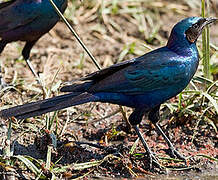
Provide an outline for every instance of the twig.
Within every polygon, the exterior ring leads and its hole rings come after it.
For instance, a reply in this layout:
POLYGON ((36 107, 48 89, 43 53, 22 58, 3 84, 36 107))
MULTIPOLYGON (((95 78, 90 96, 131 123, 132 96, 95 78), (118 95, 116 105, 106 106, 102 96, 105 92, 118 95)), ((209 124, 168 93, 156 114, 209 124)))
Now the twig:
MULTIPOLYGON (((88 49, 82 41, 76 32, 63 15, 57 7, 53 1, 54 0, 49 0, 53 7, 57 13, 65 23, 69 29, 75 37, 79 42, 80 44, 89 56, 98 69, 99 70, 101 70, 101 67, 95 58, 88 49)), ((126 116, 126 113, 124 111, 122 106, 119 106, 124 119, 126 122, 127 126, 130 131, 131 127, 131 126, 126 116)))

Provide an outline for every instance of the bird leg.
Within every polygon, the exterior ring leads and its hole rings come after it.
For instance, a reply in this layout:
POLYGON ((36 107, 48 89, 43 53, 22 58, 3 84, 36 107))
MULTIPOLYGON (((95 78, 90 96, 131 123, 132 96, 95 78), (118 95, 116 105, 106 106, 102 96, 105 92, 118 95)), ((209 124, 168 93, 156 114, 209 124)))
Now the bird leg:
POLYGON ((173 156, 174 159, 176 157, 184 161, 186 161, 185 157, 180 154, 175 148, 169 139, 158 124, 157 123, 159 119, 160 115, 159 114, 160 105, 158 106, 157 106, 150 111, 148 116, 150 121, 154 124, 158 132, 161 134, 168 145, 170 151, 172 156, 173 156))
POLYGON ((3 81, 1 70, 1 64, 0 66, 0 90, 4 88, 5 84, 4 79, 3 81))
POLYGON ((143 136, 140 131, 138 127, 138 123, 139 125, 141 121, 143 116, 146 111, 144 109, 138 108, 139 109, 135 109, 129 117, 129 121, 132 126, 140 139, 140 140, 142 143, 147 153, 149 160, 149 166, 151 170, 152 166, 152 163, 155 163, 159 168, 163 168, 162 167, 159 163, 153 152, 151 151, 148 145, 143 137, 143 136))
POLYGON ((0 66, 0 91, 4 88, 8 86, 8 85, 4 80, 2 76, 1 67, 1 63, 0 66))
POLYGON ((143 145, 146 151, 149 158, 149 168, 152 169, 152 163, 155 163, 159 168, 163 168, 162 167, 159 163, 157 159, 154 154, 150 149, 144 138, 139 129, 137 125, 133 125, 133 127, 135 131, 143 145))
POLYGON ((29 59, 25 59, 26 62, 33 75, 34 75, 39 84, 42 84, 40 78, 36 72, 32 64, 29 59))
POLYGON ((23 58, 24 58, 28 66, 32 73, 35 77, 39 84, 42 85, 42 83, 39 76, 38 75, 33 67, 33 66, 30 61, 29 59, 30 55, 30 52, 32 48, 37 41, 37 40, 35 41, 27 42, 24 47, 22 51, 23 58))
MULTIPOLYGON (((2 77, 1 66, 1 61, 0 63, 0 91, 4 86, 5 88, 6 84, 2 77)), ((0 55, 6 45, 8 43, 2 40, 0 42, 0 55)))
POLYGON ((3 83, 2 75, 1 70, 1 63, 0 66, 0 91, 2 89, 3 83))
POLYGON ((1 53, 4 49, 4 48, 6 45, 8 43, 2 40, 0 40, 0 55, 1 53))
POLYGON ((176 157, 184 161, 186 161, 185 157, 178 152, 173 145, 169 139, 158 124, 156 123, 154 123, 155 126, 157 130, 163 137, 168 145, 169 149, 170 150, 172 155, 174 158, 176 157))

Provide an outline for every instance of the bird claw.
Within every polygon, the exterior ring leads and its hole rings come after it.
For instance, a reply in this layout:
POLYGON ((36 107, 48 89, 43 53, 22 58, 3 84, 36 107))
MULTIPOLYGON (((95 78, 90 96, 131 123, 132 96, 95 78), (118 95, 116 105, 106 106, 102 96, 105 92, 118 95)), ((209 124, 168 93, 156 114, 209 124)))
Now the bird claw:
POLYGON ((171 155, 173 158, 177 158, 184 161, 185 163, 186 164, 187 164, 186 159, 183 155, 178 152, 174 147, 169 148, 170 152, 171 150, 171 155))
POLYGON ((158 131, 164 138, 168 145, 169 149, 168 149, 170 152, 170 156, 173 158, 177 158, 183 160, 185 163, 186 165, 186 158, 182 155, 176 150, 171 142, 166 135, 162 130, 158 124, 156 122, 155 124, 156 128, 158 131))
POLYGON ((149 152, 151 153, 148 153, 149 167, 150 170, 154 169, 151 167, 155 166, 160 169, 163 170, 164 168, 159 162, 159 160, 158 160, 153 152, 149 152))
POLYGON ((163 166, 160 165, 158 160, 154 154, 150 149, 142 135, 140 131, 139 130, 138 126, 136 125, 132 127, 136 130, 135 131, 140 139, 143 145, 146 150, 149 160, 149 169, 152 170, 152 167, 154 163, 158 168, 163 169, 163 166))
POLYGON ((152 163, 156 164, 158 167, 159 168, 161 168, 161 165, 160 165, 158 160, 157 159, 154 154, 151 154, 149 158, 150 164, 149 165, 151 170, 152 168, 152 163))

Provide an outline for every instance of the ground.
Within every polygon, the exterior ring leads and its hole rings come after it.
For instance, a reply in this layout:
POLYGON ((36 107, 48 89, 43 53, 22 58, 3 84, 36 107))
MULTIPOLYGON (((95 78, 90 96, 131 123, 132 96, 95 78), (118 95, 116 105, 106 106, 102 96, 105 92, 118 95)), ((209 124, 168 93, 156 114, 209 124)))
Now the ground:
MULTIPOLYGON (((45 177, 50 178, 54 175, 58 178, 79 178, 90 179, 94 178, 107 179, 117 178, 160 179, 182 179, 186 178, 195 179, 214 179, 218 178, 217 160, 218 156, 217 114, 212 110, 204 114, 201 105, 198 101, 199 95, 191 95, 183 94, 182 107, 178 107, 179 97, 174 98, 162 106, 160 124, 180 153, 187 157, 187 166, 182 162, 169 156, 166 143, 162 137, 156 133, 154 126, 144 117, 140 127, 149 146, 157 156, 161 164, 168 169, 161 170, 155 166, 150 172, 148 165, 148 160, 144 148, 133 131, 129 132, 120 112, 118 106, 109 104, 91 103, 70 108, 54 113, 32 118, 22 121, 12 120, 11 141, 6 141, 9 124, 9 120, 1 120, 1 135, 0 142, 2 146, 0 150, 1 155, 10 143, 13 151, 10 162, 5 156, 0 156, 0 173, 11 174, 17 178, 34 178, 39 177, 40 172, 34 171, 24 158, 30 160, 41 173, 41 178, 45 177), (189 109, 186 101, 192 98, 196 98, 192 105, 197 107, 189 109), (51 149, 51 166, 49 169, 46 162, 51 149), (52 143, 56 144, 54 148, 50 148, 52 143), (194 109, 193 114, 187 111, 194 109)), ((147 1, 107 1, 103 3, 99 0, 88 1, 90 0, 78 1, 74 0, 68 3, 68 8, 65 15, 90 51, 102 67, 107 67, 118 62, 136 57, 166 44, 170 31, 174 24, 183 18, 190 16, 199 16, 201 6, 199 1, 169 1, 171 0, 153 2, 147 1)), ((37 83, 23 59, 19 58, 24 42, 15 42, 7 45, 0 57, 2 62, 3 78, 14 87, 1 92, 1 109, 53 96, 60 94, 59 89, 62 83, 81 77, 97 70, 95 66, 63 22, 62 20, 48 33, 41 38, 31 51, 31 61, 38 72, 43 83, 43 88, 37 83)), ((217 24, 210 28, 212 48, 211 53, 211 64, 216 64, 218 55, 216 51, 218 44, 217 24)), ((215 0, 210 2, 210 15, 218 18, 218 4, 215 0)), ((131 109, 125 108, 127 116, 131 113, 131 109)), ((202 70, 200 65, 197 75, 202 75, 202 70)), ((201 39, 197 43, 201 50, 201 39)))

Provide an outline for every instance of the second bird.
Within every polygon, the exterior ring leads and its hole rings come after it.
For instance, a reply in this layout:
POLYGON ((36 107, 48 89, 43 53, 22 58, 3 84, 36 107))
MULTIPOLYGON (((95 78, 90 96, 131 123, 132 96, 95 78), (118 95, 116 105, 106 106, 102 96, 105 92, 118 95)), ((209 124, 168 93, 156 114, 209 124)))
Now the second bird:
MULTIPOLYGON (((29 61, 30 53, 31 50, 34 45, 39 39, 41 37, 52 29, 59 20, 59 16, 53 8, 49 0, 13 0, 1 3, 0 4, 0 55, 7 44, 14 41, 25 41, 26 43, 22 51, 23 58, 25 59, 30 69, 35 76, 37 76, 29 61)), ((64 12, 67 6, 67 0, 53 0, 62 13, 64 12)), ((1 76, 0 78, 0 87, 1 85, 1 76)))

